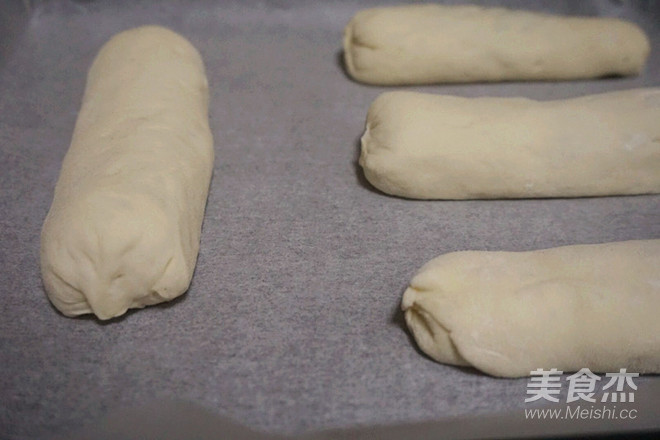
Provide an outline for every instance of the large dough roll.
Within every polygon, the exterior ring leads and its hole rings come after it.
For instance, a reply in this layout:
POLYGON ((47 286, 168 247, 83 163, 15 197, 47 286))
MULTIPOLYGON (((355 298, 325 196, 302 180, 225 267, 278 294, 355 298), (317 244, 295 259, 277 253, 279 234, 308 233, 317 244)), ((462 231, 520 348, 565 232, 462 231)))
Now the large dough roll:
POLYGON ((347 70, 352 77, 361 82, 384 85, 418 84, 444 82, 497 81, 506 80, 559 80, 594 77, 617 74, 630 75, 639 73, 644 65, 650 50, 650 43, 644 32, 634 24, 614 18, 567 17, 523 11, 472 6, 411 5, 369 9, 358 12, 347 25, 344 34, 344 57, 347 70))
POLYGON ((473 367, 495 376, 514 377, 529 375, 532 370, 557 368, 566 372, 587 368, 595 372, 617 372, 621 368, 640 373, 660 373, 660 240, 640 240, 602 244, 570 246, 527 252, 484 252, 473 251, 449 253, 430 261, 415 275, 403 297, 402 306, 407 324, 420 348, 432 358, 440 362, 473 367))
POLYGON ((41 241, 41 264, 43 281, 50 300, 64 315, 71 316, 93 312, 102 320, 118 316, 130 309, 173 299, 187 290, 196 264, 203 216, 213 165, 213 144, 208 122, 208 87, 202 60, 196 49, 186 39, 162 27, 147 26, 123 32, 115 36, 102 48, 89 71, 85 93, 70 147, 64 159, 51 207, 43 226, 41 241))
POLYGON ((367 179, 376 187, 386 193, 410 198, 429 199, 516 198, 595 196, 652 193, 660 192, 660 87, 614 92, 563 100, 541 102, 522 98, 468 98, 397 91, 382 94, 372 104, 368 112, 360 160, 367 179))

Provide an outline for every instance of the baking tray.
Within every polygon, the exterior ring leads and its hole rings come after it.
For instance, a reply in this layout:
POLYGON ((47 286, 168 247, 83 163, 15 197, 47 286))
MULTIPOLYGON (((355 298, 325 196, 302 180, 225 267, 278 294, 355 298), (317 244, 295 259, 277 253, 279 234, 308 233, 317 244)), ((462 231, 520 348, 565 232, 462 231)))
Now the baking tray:
MULTIPOLYGON (((387 196, 369 186, 356 163, 367 107, 386 88, 360 85, 346 77, 340 59, 342 29, 357 10, 389 1, 88 1, 54 0, 29 3, 11 0, 3 4, 3 49, 0 64, 0 239, 1 309, 0 328, 0 437, 22 439, 69 433, 126 408, 153 408, 154 402, 178 402, 270 434, 303 435, 370 426, 400 426, 378 432, 403 433, 401 426, 425 426, 430 433, 461 436, 560 434, 576 429, 566 422, 523 424, 527 379, 495 379, 473 370, 436 364, 419 352, 405 329, 399 306, 401 294, 419 267, 439 254, 457 250, 527 250, 573 244, 660 237, 660 196, 531 200, 453 201, 410 201, 387 196), (118 31, 145 24, 162 24, 186 36, 202 52, 211 88, 210 122, 215 140, 216 158, 195 276, 187 294, 171 303, 127 313, 125 317, 106 323, 87 317, 69 320, 50 306, 40 281, 38 261, 40 228, 51 201, 62 158, 68 148, 90 64, 101 45, 118 31), (518 418, 516 423, 495 423, 490 430, 470 431, 481 420, 497 420, 499 413, 518 418)), ((465 96, 523 96, 539 99, 553 99, 660 84, 660 7, 657 2, 573 1, 513 1, 488 3, 557 13, 615 16, 633 20, 648 32, 654 49, 642 76, 585 81, 424 86, 406 89, 465 96)), ((659 404, 640 409, 638 418, 580 425, 593 432, 660 428, 659 404)), ((648 376, 637 379, 639 402, 658 402, 660 377, 648 376)))

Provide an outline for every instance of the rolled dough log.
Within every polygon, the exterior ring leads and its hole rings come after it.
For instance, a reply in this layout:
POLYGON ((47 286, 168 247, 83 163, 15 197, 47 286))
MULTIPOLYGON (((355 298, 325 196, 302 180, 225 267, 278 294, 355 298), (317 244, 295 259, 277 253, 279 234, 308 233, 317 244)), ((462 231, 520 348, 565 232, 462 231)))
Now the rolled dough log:
POLYGON ((389 194, 411 198, 429 199, 519 198, 592 196, 652 193, 660 192, 660 87, 615 92, 570 99, 540 102, 522 98, 468 98, 397 91, 382 94, 373 103, 368 112, 360 160, 367 179, 377 188, 389 194))
POLYGON ((100 51, 89 72, 83 102, 76 124, 71 145, 64 159, 50 210, 44 223, 41 238, 41 263, 43 282, 50 300, 64 315, 71 316, 92 312, 102 320, 122 315, 129 308, 138 308, 173 299, 187 290, 196 264, 203 216, 213 165, 213 144, 208 122, 208 87, 202 60, 196 49, 184 38, 164 28, 149 26, 125 31, 113 37, 100 51))
POLYGON ((639 27, 632 23, 613 18, 567 17, 516 10, 470 6, 411 5, 369 9, 358 12, 347 25, 344 34, 344 59, 349 74, 355 79, 365 83, 385 85, 420 84, 444 82, 500 81, 505 80, 560 80, 597 77, 608 75, 632 75, 640 72, 650 51, 649 39, 639 27))
POLYGON ((631 372, 660 373, 660 240, 639 240, 603 244, 570 246, 527 252, 456 252, 443 255, 430 261, 415 275, 403 296, 402 306, 407 324, 420 348, 436 361, 456 365, 471 366, 494 376, 512 377, 527 376, 532 370, 557 368, 566 372, 587 368, 595 372, 618 372, 621 367, 631 372))

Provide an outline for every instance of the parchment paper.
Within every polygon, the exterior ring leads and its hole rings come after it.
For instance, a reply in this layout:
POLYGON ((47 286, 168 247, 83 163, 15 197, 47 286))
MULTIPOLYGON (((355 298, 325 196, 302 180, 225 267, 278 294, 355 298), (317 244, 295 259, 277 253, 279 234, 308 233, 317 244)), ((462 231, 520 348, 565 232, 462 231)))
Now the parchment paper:
MULTIPOLYGON (((368 185, 355 161, 368 105, 386 88, 361 85, 346 77, 340 62, 342 28, 357 10, 389 1, 119 1, 52 1, 34 3, 26 30, 0 65, 0 438, 29 438, 76 429, 116 408, 129 407, 160 398, 184 399, 257 430, 289 434, 362 425, 425 421, 457 416, 474 416, 524 408, 527 380, 495 379, 475 371, 437 364, 418 352, 405 328, 399 306, 402 291, 419 267, 436 255, 457 250, 527 250, 564 245, 660 237, 660 196, 500 201, 412 201, 385 196, 368 185), (101 45, 118 31, 144 24, 162 24, 186 36, 203 54, 211 87, 210 121, 215 141, 216 158, 195 276, 188 294, 171 303, 129 313, 123 318, 105 324, 91 318, 67 319, 50 306, 39 278, 39 230, 50 204, 61 161, 69 145, 89 66, 101 45)), ((512 1, 489 3, 569 14, 620 16, 635 21, 649 33, 654 51, 641 77, 564 82, 485 84, 417 87, 408 89, 466 96, 521 96, 550 99, 660 84, 660 8, 658 3, 601 1, 512 1)), ((645 386, 659 377, 638 378, 638 393, 644 393, 645 386)), ((652 410, 638 417, 656 418, 652 410)))

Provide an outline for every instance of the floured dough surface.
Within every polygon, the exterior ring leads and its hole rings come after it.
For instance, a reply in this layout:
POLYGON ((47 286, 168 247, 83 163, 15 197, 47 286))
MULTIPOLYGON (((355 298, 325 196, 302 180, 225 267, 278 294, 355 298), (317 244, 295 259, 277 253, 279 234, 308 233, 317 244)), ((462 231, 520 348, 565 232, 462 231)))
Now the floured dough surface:
POLYGON ((122 32, 105 44, 97 56, 88 74, 86 89, 70 147, 63 162, 52 205, 44 223, 41 238, 41 266, 44 285, 51 302, 68 317, 92 312, 102 320, 122 315, 129 308, 137 308, 173 299, 188 289, 198 253, 202 221, 213 165, 212 137, 208 123, 208 87, 202 60, 196 49, 184 38, 162 27, 146 26, 122 32))
POLYGON ((560 80, 596 77, 607 75, 630 75, 639 73, 643 67, 650 51, 649 39, 639 27, 632 23, 613 18, 569 17, 500 8, 490 8, 475 6, 447 6, 429 4, 374 8, 358 12, 347 25, 344 34, 344 59, 349 74, 355 79, 365 83, 386 85, 515 80, 560 80))
POLYGON ((369 108, 359 161, 369 182, 382 191, 392 195, 421 199, 455 199, 565 197, 660 193, 660 88, 649 88, 620 91, 555 101, 538 101, 522 98, 469 98, 400 91, 384 93, 377 98, 369 108))
POLYGON ((622 368, 641 373, 660 373, 660 272, 660 240, 638 240, 603 244, 570 246, 527 252, 502 252, 470 251, 445 254, 428 262, 413 278, 403 297, 402 306, 407 324, 420 348, 436 361, 455 365, 472 366, 491 375, 509 377, 528 376, 532 370, 557 368, 566 372, 587 368, 595 372, 615 372, 622 368))

